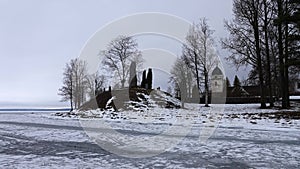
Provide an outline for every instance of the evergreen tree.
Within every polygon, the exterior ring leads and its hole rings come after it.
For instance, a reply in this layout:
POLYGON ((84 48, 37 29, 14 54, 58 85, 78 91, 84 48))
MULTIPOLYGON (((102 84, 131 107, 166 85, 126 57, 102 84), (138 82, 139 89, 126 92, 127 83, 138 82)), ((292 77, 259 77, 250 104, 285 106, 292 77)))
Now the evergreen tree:
POLYGON ((147 82, 147 89, 152 89, 152 79, 153 81, 152 77, 153 79, 152 70, 153 69, 149 68, 148 71, 146 82, 147 82))
POLYGON ((137 85, 136 69, 136 62, 133 61, 130 66, 130 71, 129 84, 129 88, 136 87, 137 85))
POLYGON ((228 78, 227 76, 226 79, 226 87, 231 87, 231 84, 229 79, 228 78))
POLYGON ((246 90, 245 91, 241 85, 241 83, 238 77, 236 75, 234 79, 234 85, 233 83, 234 87, 233 90, 230 92, 234 93, 234 95, 238 97, 250 95, 249 94, 246 90))
POLYGON ((147 84, 146 79, 146 70, 144 70, 142 76, 141 86, 142 88, 146 88, 146 82, 147 84))
POLYGON ((241 83, 238 77, 235 75, 234 82, 233 86, 234 84, 234 88, 240 88, 241 87, 241 83))

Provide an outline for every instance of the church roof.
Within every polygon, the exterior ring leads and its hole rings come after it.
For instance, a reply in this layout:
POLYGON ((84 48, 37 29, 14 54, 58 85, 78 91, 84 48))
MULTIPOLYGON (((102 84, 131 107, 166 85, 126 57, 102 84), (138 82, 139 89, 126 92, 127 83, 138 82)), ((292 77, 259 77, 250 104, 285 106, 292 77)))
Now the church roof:
POLYGON ((223 73, 219 67, 217 67, 213 70, 212 75, 223 75, 223 73))

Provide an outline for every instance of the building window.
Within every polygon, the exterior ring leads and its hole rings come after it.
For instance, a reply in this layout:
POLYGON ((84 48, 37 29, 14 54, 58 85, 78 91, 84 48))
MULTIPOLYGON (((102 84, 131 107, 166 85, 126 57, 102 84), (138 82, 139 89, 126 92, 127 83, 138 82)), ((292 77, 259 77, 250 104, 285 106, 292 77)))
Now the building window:
POLYGON ((297 89, 300 89, 300 82, 298 82, 297 85, 297 89))

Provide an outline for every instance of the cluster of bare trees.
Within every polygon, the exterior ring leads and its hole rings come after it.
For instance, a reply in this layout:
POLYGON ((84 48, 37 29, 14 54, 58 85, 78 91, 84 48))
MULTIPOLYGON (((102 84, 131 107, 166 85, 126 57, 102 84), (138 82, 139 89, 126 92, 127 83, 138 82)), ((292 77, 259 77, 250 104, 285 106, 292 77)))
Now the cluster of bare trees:
POLYGON ((117 77, 117 85, 121 84, 121 87, 124 88, 127 81, 128 81, 130 69, 130 65, 133 61, 136 65, 135 65, 139 70, 142 66, 143 59, 142 61, 141 52, 137 48, 137 44, 132 37, 124 36, 120 36, 110 42, 106 50, 100 51, 100 57, 103 57, 102 63, 104 68, 109 71, 106 75, 101 74, 97 73, 91 75, 87 73, 87 63, 79 59, 73 59, 68 63, 66 65, 63 75, 63 86, 59 90, 58 94, 62 96, 62 101, 70 101, 71 111, 73 108, 77 109, 85 102, 89 99, 93 98, 99 94, 105 85, 105 83, 108 79, 109 75, 112 75, 113 77, 117 77))
POLYGON ((299 69, 299 16, 299 8, 300 2, 292 0, 234 0, 233 8, 234 18, 230 21, 226 21, 225 26, 231 35, 227 38, 222 40, 222 46, 230 51, 231 55, 227 59, 232 62, 237 66, 246 65, 251 65, 253 69, 250 74, 252 79, 258 81, 261 93, 261 108, 266 108, 266 96, 270 97, 269 98, 271 108, 274 104, 273 96, 276 95, 282 97, 282 108, 289 108, 289 77, 292 69, 299 69), (264 92, 268 90, 268 94, 264 92))
POLYGON ((59 89, 59 93, 58 94, 62 96, 62 101, 70 101, 71 110, 79 108, 83 103, 89 99, 94 98, 97 93, 98 92, 99 92, 104 85, 105 80, 105 76, 103 75, 99 75, 98 73, 91 75, 87 74, 87 66, 86 62, 79 59, 72 59, 68 64, 67 62, 63 75, 63 86, 59 89))
POLYGON ((191 96, 191 90, 193 85, 193 81, 196 81, 196 85, 199 93, 198 96, 201 92, 201 89, 204 85, 205 102, 205 106, 208 106, 209 88, 209 75, 214 67, 216 66, 219 61, 214 47, 213 30, 211 30, 207 22, 206 18, 201 18, 199 23, 193 24, 190 29, 186 37, 186 41, 183 45, 181 58, 178 59, 173 67, 171 72, 172 76, 172 81, 176 82, 176 85, 179 86, 181 94, 181 99, 185 99, 188 95, 191 96))
MULTIPOLYGON (((180 95, 182 103, 181 107, 184 107, 184 103, 186 100, 186 98, 190 98, 192 95, 192 89, 195 83, 194 82, 193 76, 191 70, 186 64, 182 58, 178 58, 175 62, 170 73, 171 73, 171 82, 174 83, 175 87, 175 89, 178 93, 180 90, 180 95)), ((167 89, 170 90, 167 92, 171 93, 171 89, 167 89)))

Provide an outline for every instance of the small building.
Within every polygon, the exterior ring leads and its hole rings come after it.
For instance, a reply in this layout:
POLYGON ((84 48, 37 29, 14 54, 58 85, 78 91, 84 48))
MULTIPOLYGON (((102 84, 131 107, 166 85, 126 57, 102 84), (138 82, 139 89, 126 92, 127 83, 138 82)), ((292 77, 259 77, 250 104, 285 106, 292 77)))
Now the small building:
POLYGON ((225 84, 224 75, 221 69, 218 66, 213 70, 211 78, 211 91, 214 93, 221 93, 225 90, 224 89, 225 84))

